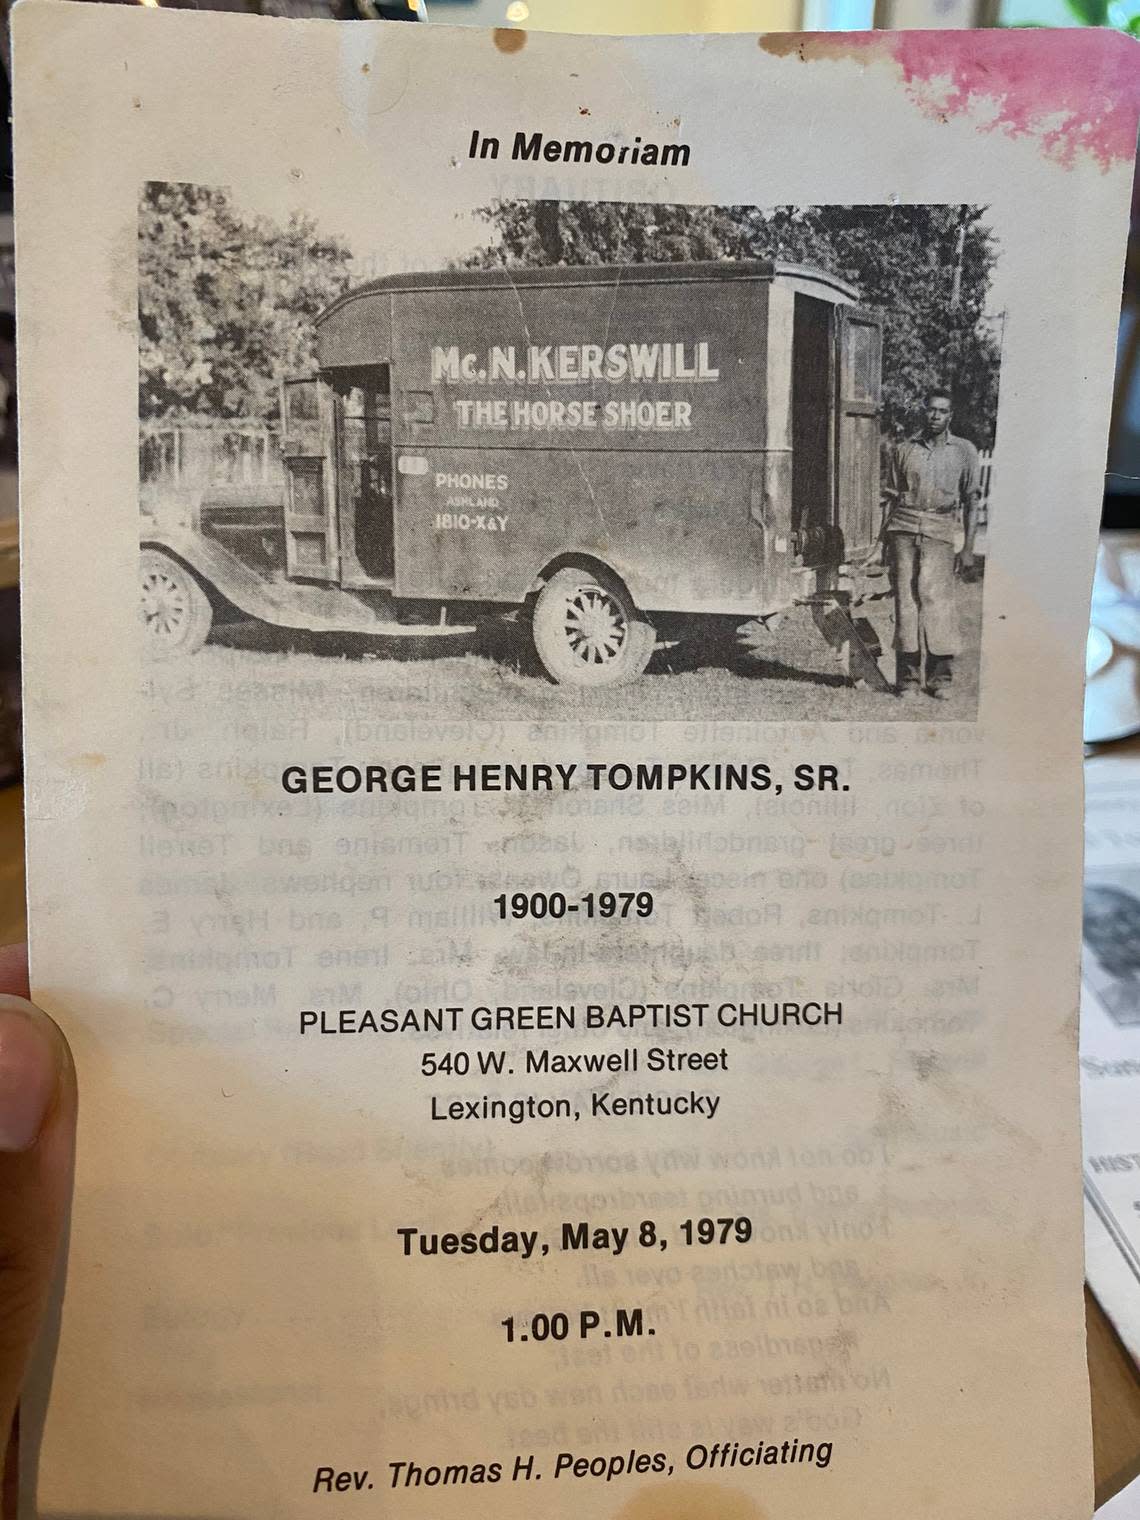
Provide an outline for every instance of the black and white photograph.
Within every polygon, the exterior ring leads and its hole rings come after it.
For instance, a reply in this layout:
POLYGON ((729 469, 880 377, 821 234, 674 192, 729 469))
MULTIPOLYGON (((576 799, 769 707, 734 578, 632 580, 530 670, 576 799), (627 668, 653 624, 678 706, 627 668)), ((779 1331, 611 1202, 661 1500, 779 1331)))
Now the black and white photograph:
POLYGON ((998 245, 982 206, 957 205, 758 207, 503 199, 458 216, 432 268, 398 268, 302 211, 247 210, 228 189, 152 181, 143 188, 139 220, 141 616, 147 654, 238 671, 251 681, 329 669, 388 712, 523 718, 936 721, 978 716, 983 594, 1003 324, 998 245))
POLYGON ((1083 899, 1084 979, 1116 1026, 1140 1026, 1140 871, 1125 869, 1113 872, 1096 871, 1089 874, 1085 882, 1083 899))

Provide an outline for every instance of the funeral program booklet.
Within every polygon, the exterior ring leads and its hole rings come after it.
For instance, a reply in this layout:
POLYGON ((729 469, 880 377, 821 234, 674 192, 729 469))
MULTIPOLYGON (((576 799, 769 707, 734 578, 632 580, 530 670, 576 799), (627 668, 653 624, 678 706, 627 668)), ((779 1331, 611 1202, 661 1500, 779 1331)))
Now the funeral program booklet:
POLYGON ((613 39, 23 2, 15 14, 21 449, 33 991, 71 1037, 84 1098, 66 1289, 23 1415, 24 1504, 47 1516, 622 1520, 1078 1520, 1090 1512, 1077 1081, 1081 679, 1137 111, 1135 44, 1101 32, 613 39))

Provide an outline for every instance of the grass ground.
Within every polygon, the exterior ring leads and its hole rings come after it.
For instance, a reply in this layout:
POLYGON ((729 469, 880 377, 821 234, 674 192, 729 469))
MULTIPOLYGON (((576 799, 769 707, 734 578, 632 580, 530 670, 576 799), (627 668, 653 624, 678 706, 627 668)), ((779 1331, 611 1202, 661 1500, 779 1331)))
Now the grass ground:
MULTIPOLYGON (((334 681, 339 700, 359 716, 370 714, 390 719, 471 717, 524 721, 607 720, 961 721, 974 719, 977 710, 982 594, 981 583, 959 586, 965 652, 958 660, 952 697, 941 704, 925 697, 903 703, 892 694, 851 687, 839 668, 835 654, 819 635, 806 608, 792 608, 775 630, 762 632, 749 648, 711 623, 681 643, 656 651, 644 675, 629 685, 584 692, 551 684, 538 664, 525 629, 504 621, 457 639, 358 641, 346 652, 345 640, 275 632, 265 648, 265 629, 241 625, 225 630, 193 659, 196 675, 274 682, 288 669, 290 680, 334 681)), ((880 669, 893 681, 893 625, 890 596, 882 595, 859 608, 881 643, 880 669)))

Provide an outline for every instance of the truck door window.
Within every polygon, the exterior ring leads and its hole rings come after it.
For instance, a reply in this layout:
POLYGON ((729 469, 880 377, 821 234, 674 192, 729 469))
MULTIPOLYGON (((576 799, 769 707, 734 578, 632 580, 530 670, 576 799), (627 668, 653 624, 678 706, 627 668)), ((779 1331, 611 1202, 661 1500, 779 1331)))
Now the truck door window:
POLYGON ((842 373, 842 394, 851 401, 876 406, 879 398, 878 367, 878 346, 880 339, 876 329, 851 322, 841 351, 842 373))
POLYGON ((321 414, 318 378, 285 380, 283 391, 283 423, 284 427, 283 452, 286 456, 315 456, 324 453, 324 441, 321 435, 321 414))

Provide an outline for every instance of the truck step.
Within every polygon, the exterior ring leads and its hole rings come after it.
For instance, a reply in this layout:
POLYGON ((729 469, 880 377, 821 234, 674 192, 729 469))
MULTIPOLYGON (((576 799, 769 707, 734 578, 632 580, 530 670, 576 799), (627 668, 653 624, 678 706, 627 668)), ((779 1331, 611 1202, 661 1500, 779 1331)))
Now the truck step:
POLYGON ((847 675, 854 685, 864 684, 872 690, 882 692, 891 692, 893 688, 879 667, 874 654, 881 652, 873 627, 863 618, 853 619, 847 606, 839 601, 826 602, 821 599, 813 599, 811 603, 812 616, 817 628, 831 647, 842 656, 847 675))

